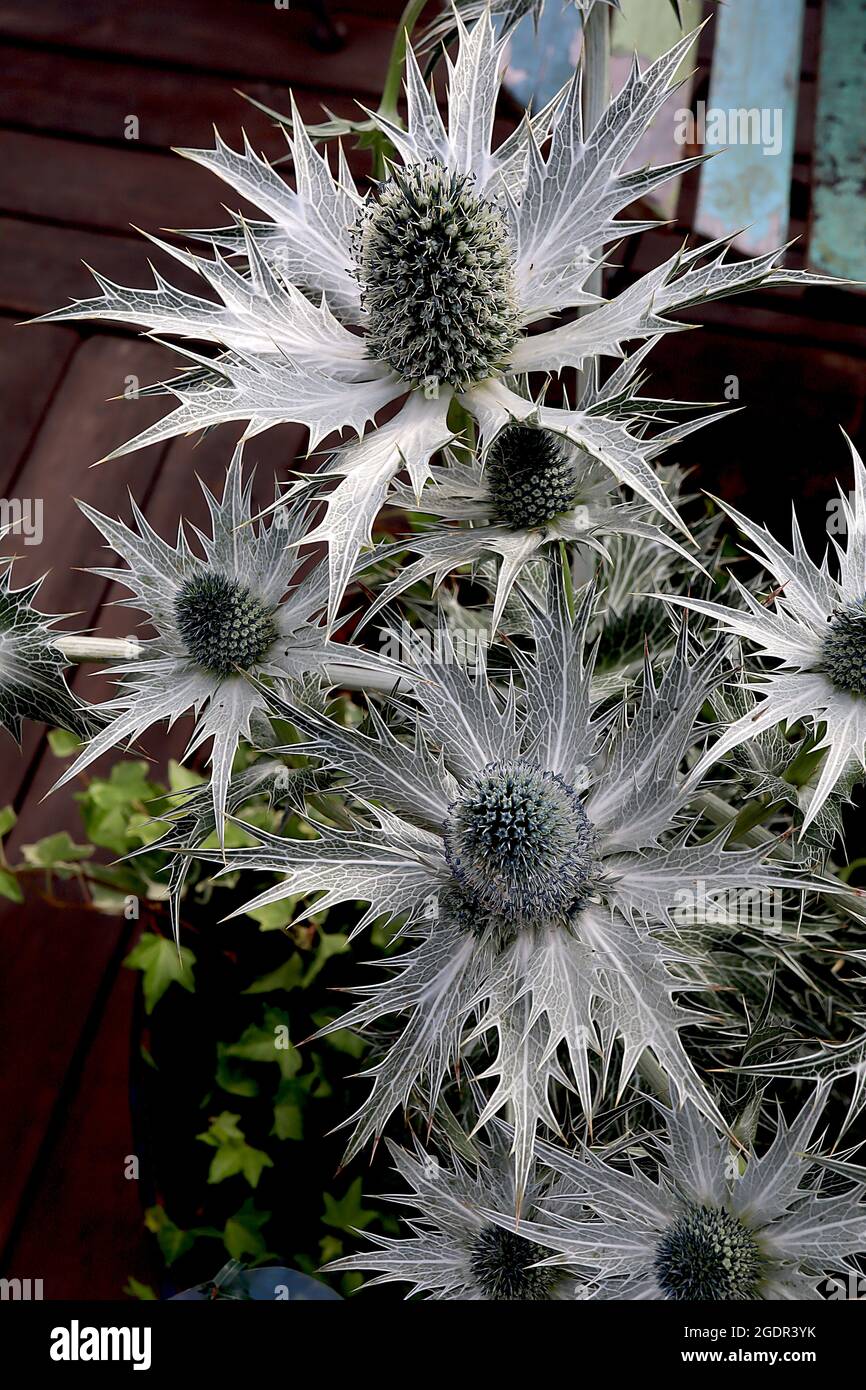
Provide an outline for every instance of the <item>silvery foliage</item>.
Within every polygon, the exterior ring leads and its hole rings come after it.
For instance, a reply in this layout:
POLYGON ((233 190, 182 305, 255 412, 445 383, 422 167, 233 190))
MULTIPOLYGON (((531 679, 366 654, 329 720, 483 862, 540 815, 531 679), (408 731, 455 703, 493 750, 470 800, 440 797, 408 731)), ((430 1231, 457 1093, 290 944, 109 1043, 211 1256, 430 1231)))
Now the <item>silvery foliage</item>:
POLYGON ((249 676, 299 679, 349 656, 354 664, 382 664, 329 639, 319 620, 327 598, 327 578, 323 566, 301 571, 296 548, 307 528, 305 506, 258 522, 252 500, 252 474, 243 482, 241 445, 230 463, 221 499, 202 484, 210 518, 210 535, 193 527, 203 554, 194 552, 182 521, 174 546, 160 538, 133 501, 133 528, 78 504, 125 566, 94 569, 94 573, 122 584, 132 595, 120 602, 143 613, 157 635, 143 640, 139 657, 112 667, 118 680, 118 694, 98 707, 105 724, 58 779, 58 787, 70 781, 104 752, 135 740, 156 723, 174 724, 183 714, 194 713, 195 722, 185 756, 208 744, 214 829, 224 839, 225 811, 232 765, 240 740, 253 741, 253 720, 266 714, 266 706, 249 676))
MULTIPOLYGON (((721 1117, 683 1046, 679 1030, 707 1016, 683 1003, 713 978, 703 947, 680 930, 673 904, 683 883, 709 882, 713 889, 819 891, 824 882, 773 856, 766 848, 730 849, 724 835, 693 837, 686 812, 699 784, 679 769, 704 732, 697 715, 724 672, 722 644, 693 656, 684 627, 671 660, 659 679, 647 665, 638 702, 613 708, 592 696, 593 653, 585 641, 595 598, 590 587, 573 622, 554 570, 545 606, 532 608, 534 658, 516 657, 520 681, 497 689, 481 667, 475 675, 461 666, 443 628, 436 656, 417 652, 407 677, 413 696, 397 698, 397 718, 391 725, 371 708, 371 730, 350 729, 261 689, 272 710, 308 734, 306 750, 341 775, 358 806, 354 828, 338 832, 322 823, 318 841, 292 841, 258 832, 261 848, 228 853, 227 870, 270 870, 281 876, 245 909, 321 892, 316 909, 361 899, 370 904, 357 929, 377 919, 401 920, 410 948, 388 960, 388 980, 362 988, 362 1001, 330 1027, 369 1027, 392 1014, 406 1017, 405 1031, 368 1073, 373 1089, 355 1116, 347 1158, 380 1135, 388 1119, 419 1087, 434 1105, 460 1054, 474 1043, 497 1041, 486 1076, 497 1081, 478 1123, 507 1109, 512 1117, 518 1192, 529 1178, 537 1127, 558 1128, 551 1097, 556 1086, 575 1087, 586 1114, 594 1109, 591 1055, 609 1059, 616 1043, 622 1044, 618 1089, 622 1092, 647 1049, 656 1057, 680 1101, 687 1097, 720 1125, 721 1117), (527 809, 525 887, 518 896, 493 852, 484 854, 461 841, 463 808, 482 776, 496 780, 517 766, 580 795, 580 835, 546 863, 540 861, 558 830, 558 807, 535 838, 527 809)), ((515 792, 515 817, 524 813, 515 792)))
POLYGON ((866 603, 866 469, 852 445, 855 485, 852 503, 843 493, 840 499, 845 525, 845 544, 833 540, 839 578, 830 573, 828 554, 818 567, 806 551, 795 513, 792 518, 793 546, 791 552, 767 531, 724 503, 720 503, 755 549, 748 552, 772 578, 772 607, 733 577, 731 581, 742 606, 737 608, 698 598, 667 596, 669 602, 706 614, 723 628, 757 647, 760 657, 771 658, 774 665, 754 671, 748 686, 760 698, 758 706, 731 724, 707 756, 715 762, 729 750, 778 725, 806 720, 813 732, 816 747, 827 749, 820 775, 804 815, 804 830, 819 816, 834 790, 849 788, 851 776, 866 766, 866 603))
MULTIPOLYGON (((390 1283, 409 1284, 407 1298, 417 1294, 433 1300, 490 1301, 569 1301, 584 1284, 579 1266, 535 1267, 549 1253, 515 1232, 515 1194, 513 1169, 509 1162, 507 1136, 501 1126, 493 1126, 487 1142, 470 1142, 469 1154, 453 1153, 446 1165, 416 1142, 412 1152, 388 1142, 394 1168, 409 1190, 389 1195, 388 1200, 413 1212, 406 1222, 413 1234, 408 1237, 371 1236, 373 1248, 333 1261, 327 1268, 333 1271, 373 1271, 367 1286, 390 1283), (487 1213, 493 1208, 501 1220, 493 1220, 487 1213)), ((547 1180, 539 1172, 531 1188, 523 1196, 523 1211, 529 1216, 539 1214, 547 1180)))
MULTIPOLYGON (((592 1299, 623 1300, 819 1301, 836 1287, 846 1291, 866 1248, 866 1168, 820 1155, 818 1129, 827 1099, 827 1087, 818 1086, 789 1124, 780 1113, 772 1140, 761 1152, 717 1132, 692 1105, 664 1113, 664 1133, 635 1136, 634 1146, 650 1156, 629 1164, 606 1162, 585 1148, 571 1153, 545 1144, 542 1160, 556 1176, 534 1219, 521 1220, 515 1228, 530 1242, 549 1251, 552 1264, 593 1269, 592 1299)), ((488 1209, 491 1220, 503 1220, 498 1212, 488 1209)))
POLYGON ((209 345, 209 354, 178 345, 192 370, 166 384, 178 408, 110 456, 225 421, 246 420, 248 436, 287 420, 309 427, 311 448, 344 428, 359 436, 336 454, 325 474, 342 480, 326 497, 328 514, 314 534, 329 544, 331 618, 393 478, 405 469, 417 495, 429 479, 431 458, 453 438, 448 409, 455 399, 475 422, 483 448, 507 423, 532 418, 586 452, 678 529, 683 525, 650 463, 659 450, 635 419, 527 401, 511 378, 532 372, 554 373, 610 356, 622 358, 629 340, 651 340, 682 327, 669 315, 698 303, 761 285, 820 283, 822 278, 780 268, 778 253, 729 264, 724 242, 677 253, 611 301, 601 301, 585 287, 612 242, 655 225, 654 220, 617 220, 622 209, 700 162, 700 157, 624 173, 646 127, 672 90, 691 35, 641 72, 637 64, 593 131, 584 131, 579 71, 555 100, 493 149, 493 122, 507 39, 496 37, 487 11, 468 32, 458 15, 459 49, 448 65, 449 93, 447 124, 410 48, 406 63, 407 124, 375 112, 370 119, 396 152, 389 175, 378 192, 359 194, 340 148, 333 163, 315 148, 294 106, 289 141, 295 189, 246 143, 239 154, 218 137, 215 149, 181 152, 217 175, 270 218, 195 234, 212 252, 206 257, 159 242, 163 250, 199 276, 217 301, 178 291, 158 275, 153 290, 126 289, 96 274, 101 294, 46 316, 53 321, 87 318, 136 322, 151 331, 209 345), (416 228, 418 274, 405 280, 404 237, 375 239, 383 218, 402 216, 410 224, 428 179, 453 184, 454 222, 443 227, 441 207, 430 205, 427 224, 453 250, 432 256, 416 228), (394 368, 393 361, 439 360, 442 338, 440 314, 469 367, 450 380, 394 368), (398 326, 371 305, 390 274, 398 326), (531 335, 533 323, 577 307, 579 318, 531 335), (394 350, 391 362, 368 355, 366 339, 385 337, 394 350), (389 265, 365 263, 365 246, 391 246, 389 265), (385 423, 376 425, 377 412, 402 399, 400 410, 385 423), (492 285, 483 267, 507 252, 492 285), (498 348, 493 362, 482 348, 487 328, 498 348), (484 304, 502 302, 486 329, 484 304))
POLYGON ((60 633, 54 626, 58 617, 41 613, 34 605, 42 580, 14 589, 12 582, 13 562, 5 557, 0 562, 0 725, 20 743, 23 720, 31 720, 56 725, 85 736, 93 733, 98 724, 98 718, 84 707, 69 689, 64 674, 66 663, 55 643, 60 633))
POLYGON ((612 242, 655 224, 617 219, 628 206, 698 161, 625 173, 642 134, 671 91, 692 35, 641 72, 636 64, 594 130, 583 130, 580 75, 494 150, 493 119, 509 22, 539 5, 507 5, 498 38, 487 9, 457 15, 445 119, 410 49, 405 66, 407 118, 371 112, 370 127, 393 151, 381 186, 359 192, 342 151, 321 153, 293 108, 289 139, 295 187, 249 147, 184 152, 262 210, 266 219, 195 233, 206 255, 158 243, 203 281, 209 298, 178 291, 159 276, 153 290, 126 289, 97 276, 101 293, 47 317, 123 320, 205 348, 178 347, 188 367, 164 387, 178 407, 117 453, 221 422, 248 420, 247 437, 285 420, 308 426, 312 449, 339 429, 354 435, 320 472, 257 519, 238 448, 220 500, 206 492, 211 532, 162 541, 136 507, 131 527, 84 509, 126 567, 96 571, 122 581, 156 635, 123 667, 117 697, 85 713, 67 693, 50 620, 31 608, 36 589, 0 588, 0 713, 16 736, 23 716, 48 718, 91 736, 64 783, 108 749, 192 712, 191 751, 210 745, 211 780, 173 811, 157 847, 178 853, 168 881, 175 931, 191 851, 220 872, 278 876, 246 909, 303 894, 299 922, 315 911, 366 903, 354 931, 384 920, 394 934, 384 971, 335 1024, 374 1034, 366 1097, 350 1121, 349 1157, 376 1140, 401 1109, 435 1120, 453 1095, 471 1095, 459 1126, 434 1129, 442 1157, 392 1150, 417 1212, 409 1236, 345 1261, 438 1299, 678 1298, 707 1267, 707 1244, 722 1252, 705 1297, 815 1298, 819 1275, 845 1271, 864 1248, 862 1174, 843 1159, 804 1158, 826 1097, 824 1086, 759 1157, 752 1136, 731 1154, 733 1073, 836 1081, 854 1119, 866 1100, 862 1017, 837 966, 863 967, 863 907, 833 870, 842 804, 863 761, 866 482, 860 462, 837 579, 809 559, 796 529, 792 553, 728 507, 778 587, 773 609, 735 582, 739 608, 716 601, 716 522, 685 529, 681 477, 658 458, 710 415, 683 423, 681 404, 642 397, 642 362, 680 309, 758 285, 821 283, 780 267, 780 253, 729 264, 724 242, 680 252, 608 302, 586 288, 612 242), (406 550, 413 557, 374 598, 433 631, 402 663, 329 638, 346 586, 374 561, 384 571, 406 550), (331 667, 341 661, 368 669, 372 690, 365 727, 344 727, 326 709, 331 667), (549 453, 550 472, 504 493, 494 467, 516 428, 549 453), (442 523, 360 559, 382 503, 426 510, 442 523), (553 407, 527 390, 529 374, 581 370, 576 406, 553 407), (305 817, 305 838, 265 832, 244 820, 244 806, 264 800, 305 817), (736 894, 775 894, 782 920, 740 922, 736 894), (462 622, 484 633, 491 655, 470 667, 456 650, 452 628, 462 622), (712 923, 678 913, 683 892, 723 902, 712 923), (468 568, 492 602, 466 608, 454 571, 468 568), (299 570, 298 544, 327 540, 328 562, 299 570), (421 292, 405 293, 404 246, 419 257, 421 292), (670 1108, 661 1137, 644 1096, 652 1091, 670 1108), (275 748, 280 721, 289 721, 304 741, 275 748), (445 365, 445 378, 415 371, 426 355, 445 365), (260 756, 231 775, 241 742, 260 756), (317 498, 327 515, 310 533, 310 501, 317 498), (227 814, 249 842, 226 843, 227 814), (565 317, 558 327, 529 331, 551 314, 565 317), (602 385, 600 358, 621 359, 602 385), (678 605, 704 615, 690 631, 678 605), (616 1135, 594 1143, 592 1122, 616 1135), (755 664, 752 646, 780 665, 755 664))

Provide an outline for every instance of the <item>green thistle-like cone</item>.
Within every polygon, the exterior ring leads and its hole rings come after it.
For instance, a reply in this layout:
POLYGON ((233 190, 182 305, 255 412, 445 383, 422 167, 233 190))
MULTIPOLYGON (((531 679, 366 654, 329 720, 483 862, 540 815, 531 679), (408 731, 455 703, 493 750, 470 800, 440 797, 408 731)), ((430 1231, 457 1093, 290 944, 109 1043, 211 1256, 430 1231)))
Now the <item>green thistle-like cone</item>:
POLYGON ((33 605, 42 581, 14 589, 11 582, 12 562, 6 557, 0 559, 0 724, 19 742, 24 721, 44 722, 86 737, 99 726, 99 716, 80 703, 68 688, 63 674, 66 662, 54 643, 59 634, 53 629, 54 617, 40 613, 33 605))
POLYGON ((522 760, 492 764, 476 775, 452 806, 444 830, 447 861, 466 899, 474 903, 479 911, 514 921, 565 915, 574 910, 586 892, 593 864, 593 830, 577 794, 562 778, 522 760))
POLYGON ((755 1299, 762 1271, 762 1257, 753 1236, 741 1221, 722 1208, 693 1207, 680 1216, 659 1242, 655 1258, 655 1270, 659 1283, 667 1298, 674 1300, 709 1301, 743 1301, 755 1299))
POLYGON ((484 1295, 491 1300, 506 1301, 548 1301, 558 1272, 552 1268, 532 1268, 533 1263, 545 1258, 546 1251, 516 1233, 494 1226, 482 1228, 473 1245, 469 1263, 474 1278, 484 1295))
POLYGON ((577 485, 574 464, 564 456, 561 441, 549 431, 521 425, 512 425, 503 430, 492 445, 486 461, 485 474, 494 521, 515 530, 537 527, 572 508, 576 501, 577 485))
POLYGON ((238 580, 219 574, 203 573, 184 582, 175 602, 175 612, 178 628, 189 655, 197 664, 219 676, 227 676, 237 668, 248 670, 262 660, 277 637, 272 611, 238 580))
POLYGON ((438 382, 460 388, 484 379, 504 363, 518 335, 509 238, 506 224, 496 206, 472 192, 472 176, 455 174, 434 164, 394 171, 361 221, 358 242, 361 284, 368 317, 368 348, 371 356, 383 360, 408 382, 438 382))
POLYGON ((822 645, 821 658, 821 668, 828 678, 838 689, 866 697, 866 599, 852 604, 832 616, 822 645))

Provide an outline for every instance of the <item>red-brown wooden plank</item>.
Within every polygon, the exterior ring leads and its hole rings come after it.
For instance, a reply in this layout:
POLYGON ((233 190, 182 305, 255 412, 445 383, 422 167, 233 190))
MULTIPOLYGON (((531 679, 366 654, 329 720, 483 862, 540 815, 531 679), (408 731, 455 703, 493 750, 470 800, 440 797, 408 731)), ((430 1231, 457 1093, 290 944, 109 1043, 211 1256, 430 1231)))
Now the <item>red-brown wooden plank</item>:
MULTIPOLYGON (((16 497, 43 501, 43 542, 31 547, 12 535, 0 547, 3 553, 16 555, 15 577, 18 584, 35 579, 51 568, 38 600, 45 611, 83 610, 82 624, 91 622, 103 590, 103 581, 71 571, 77 566, 104 563, 95 531, 71 500, 77 495, 102 508, 122 505, 127 483, 135 476, 142 492, 153 473, 161 453, 153 448, 136 456, 135 463, 120 461, 97 470, 90 465, 166 409, 163 401, 116 402, 107 400, 122 391, 125 376, 137 375, 144 381, 164 370, 169 353, 155 344, 107 336, 96 336, 80 348, 53 400, 15 488, 16 497)), ((39 730, 28 725, 22 754, 5 734, 0 737, 0 779, 4 802, 16 799, 39 741, 39 730)), ((56 328, 33 328, 20 332, 51 337, 56 328)))
POLYGON ((36 5, 22 6, 18 0, 1 0, 0 5, 0 35, 33 43, 54 44, 80 51, 122 55, 146 61, 255 78, 354 91, 366 96, 377 94, 382 88, 394 27, 371 14, 343 14, 336 16, 345 31, 345 45, 335 53, 318 52, 309 42, 312 21, 309 13, 294 5, 288 10, 236 0, 152 0, 133 6, 122 0, 43 0, 36 5))
POLYGON ((0 323, 0 436, 4 444, 0 459, 0 485, 4 499, 11 495, 9 489, 28 446, 78 341, 77 335, 71 330, 61 328, 41 335, 29 332, 8 318, 1 318, 0 323))
MULTIPOLYGON (((104 1009, 97 1005, 90 1025, 97 1030, 78 1077, 74 1077, 62 1114, 56 1117, 54 1131, 28 1189, 18 1237, 7 1251, 3 1269, 7 1277, 42 1278, 44 1299, 118 1300, 130 1274, 153 1284, 159 1281, 161 1261, 144 1229, 138 1182, 124 1177, 126 1157, 134 1152, 129 1110, 128 1068, 131 1007, 139 976, 121 969, 110 976, 111 988, 104 1009)), ((68 919, 57 915, 56 928, 61 932, 68 919)))
MULTIPOLYGON (((284 152, 274 134, 274 122, 238 93, 242 92, 280 112, 290 109, 287 85, 201 74, 191 81, 188 73, 70 53, 62 58, 49 51, 0 44, 0 64, 5 76, 0 88, 0 126, 90 139, 134 149, 211 146, 215 124, 226 138, 233 138, 242 126, 256 149, 266 145, 277 154, 284 152), (127 137, 125 122, 131 114, 138 119, 137 139, 127 137)), ((304 120, 311 122, 324 119, 322 103, 344 115, 359 114, 352 98, 337 92, 294 89, 304 120)))
MULTIPOLYGON (((177 261, 163 254, 129 228, 126 236, 107 235, 99 232, 57 227, 13 218, 0 218, 0 311, 25 319, 64 305, 72 298, 85 298, 99 291, 85 265, 90 265, 118 283, 145 287, 154 285, 147 263, 149 259, 180 288, 206 293, 199 278, 186 273, 177 261)), ((23 330, 44 333, 44 328, 23 330)))
POLYGON ((226 221, 225 204, 255 217, 257 212, 205 169, 177 156, 134 149, 120 149, 17 132, 0 131, 0 166, 3 170, 0 211, 7 215, 46 220, 129 235, 130 224, 151 230, 164 226, 218 226, 226 221))

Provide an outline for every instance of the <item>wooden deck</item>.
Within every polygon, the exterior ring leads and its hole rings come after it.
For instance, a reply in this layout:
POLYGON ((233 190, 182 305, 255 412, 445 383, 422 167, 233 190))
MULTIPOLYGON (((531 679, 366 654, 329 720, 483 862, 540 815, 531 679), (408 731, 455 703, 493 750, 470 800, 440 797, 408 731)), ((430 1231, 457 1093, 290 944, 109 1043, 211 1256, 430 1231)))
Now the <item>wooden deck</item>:
MULTIPOLYGON (((45 607, 78 614, 76 625, 125 636, 135 619, 126 609, 108 608, 113 586, 80 570, 104 562, 95 533, 70 500, 76 495, 111 513, 127 515, 129 487, 157 529, 173 532, 179 512, 198 520, 202 511, 195 473, 216 485, 230 453, 231 430, 155 448, 95 470, 90 465, 164 409, 152 401, 111 403, 131 377, 145 385, 162 374, 170 357, 164 349, 118 328, 20 327, 19 321, 91 292, 84 261, 119 281, 147 283, 150 247, 130 229, 219 225, 224 187, 205 172, 171 155, 169 147, 209 143, 213 123, 232 141, 244 125, 254 145, 276 157, 284 139, 235 89, 282 108, 291 83, 306 115, 373 96, 380 86, 399 3, 347 0, 339 6, 346 44, 334 53, 310 45, 311 16, 301 9, 279 10, 268 0, 40 0, 36 5, 0 0, 0 373, 0 496, 44 500, 44 542, 18 547, 18 582, 51 569, 42 592, 45 607), (139 139, 125 139, 125 121, 138 118, 139 139)), ((45 1297, 118 1298, 129 1275, 154 1282, 160 1269, 143 1231, 136 1185, 122 1176, 131 1145, 127 1090, 130 1006, 136 979, 118 967, 129 945, 130 926, 80 911, 50 909, 34 897, 23 909, 1 901, 0 1096, 4 1144, 0 1215, 0 1273, 43 1280, 45 1297)), ((813 534, 819 535, 832 476, 844 463, 835 423, 862 434, 866 351, 861 333, 862 301, 838 291, 721 302, 696 315, 711 325, 704 333, 664 343, 655 356, 654 392, 718 399, 730 374, 740 378, 740 403, 752 408, 690 449, 704 483, 783 523, 792 495, 812 498, 813 534)), ((62 828, 79 829, 71 792, 43 799, 57 773, 42 730, 29 727, 20 755, 7 738, 0 743, 0 805, 13 802, 19 813, 13 847, 62 828)), ((303 432, 285 426, 254 442, 248 454, 264 474, 290 464, 304 443, 303 432)), ((661 258, 683 231, 673 226, 622 249, 614 286, 661 258)), ((180 749, 182 733, 148 747, 159 764, 180 749)), ((92 697, 99 690, 95 677, 78 671, 75 686, 92 697)))

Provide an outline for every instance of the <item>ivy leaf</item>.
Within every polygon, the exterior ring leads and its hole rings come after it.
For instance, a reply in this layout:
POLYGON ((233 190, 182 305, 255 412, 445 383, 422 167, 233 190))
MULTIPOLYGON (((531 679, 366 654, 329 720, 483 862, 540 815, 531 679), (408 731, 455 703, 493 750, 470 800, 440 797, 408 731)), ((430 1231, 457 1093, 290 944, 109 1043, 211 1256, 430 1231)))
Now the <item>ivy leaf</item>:
POLYGON ((376 1217, 376 1211, 362 1208, 362 1179, 359 1177, 354 1180, 342 1198, 336 1199, 329 1193, 323 1193, 324 1206, 323 1223, 341 1231, 350 1232, 356 1229, 363 1229, 376 1217))
POLYGON ((247 1061, 265 1063, 270 1062, 279 1065, 282 1077, 289 1078, 295 1076, 302 1066, 302 1058, 290 1040, 288 1014, 281 1010, 266 1009, 263 1024, 248 1026, 237 1042, 224 1047, 225 1056, 247 1061))
POLYGON ((131 1275, 123 1289, 123 1291, 127 1296, 141 1301, 158 1301, 158 1297, 156 1293, 150 1285, 140 1282, 131 1275))
POLYGON ((174 759, 170 759, 168 765, 168 785, 172 793, 184 792, 195 787, 202 785, 206 782, 206 778, 192 769, 180 763, 174 759))
POLYGON ((211 1121, 208 1131, 197 1136, 199 1140, 215 1148, 207 1180, 209 1184, 218 1184, 235 1175, 242 1174, 253 1188, 257 1187, 262 1171, 266 1168, 273 1167, 273 1161, 267 1153, 248 1144, 238 1124, 240 1116, 229 1112, 223 1112, 211 1121))
MULTIPOLYGON (((328 1047, 339 1053, 349 1056, 356 1060, 361 1058, 367 1049, 369 1043, 361 1035, 350 1029, 338 1029, 326 1035, 321 1041, 328 1047)), ((311 1016, 319 1031, 333 1021, 334 1015, 331 1010, 319 1010, 311 1016)))
POLYGON ((107 779, 94 778, 85 791, 77 795, 88 838, 95 844, 121 854, 157 838, 166 827, 155 820, 155 803, 164 796, 164 789, 147 778, 148 764, 143 761, 124 761, 114 765, 107 779))
POLYGON ((150 1013, 172 983, 176 983, 188 992, 194 992, 193 968, 196 958, 192 951, 185 947, 179 948, 167 938, 144 932, 123 963, 126 967, 142 971, 143 977, 142 982, 146 1013, 150 1013))
POLYGON ((301 984, 303 976, 303 963, 299 952, 294 952, 283 965, 268 974, 258 978, 243 992, 248 995, 263 993, 269 993, 279 990, 290 991, 301 984))
POLYGON ((22 853, 26 862, 39 868, 62 868, 90 857, 95 852, 92 844, 78 845, 73 842, 67 831, 61 831, 33 843, 22 847, 22 853))
POLYGON ((260 1229, 270 1220, 272 1213, 268 1211, 259 1211, 255 1206, 252 1198, 247 1198, 242 1207, 226 1221, 223 1236, 223 1241, 227 1251, 236 1260, 260 1258, 267 1253, 267 1246, 260 1229))
POLYGON ((302 982, 305 989, 312 983, 332 956, 343 954, 349 950, 349 940, 347 936, 340 933, 330 933, 320 932, 318 948, 302 982))
POLYGON ((191 1249, 197 1239, 201 1237, 220 1237, 221 1233, 211 1227, 192 1228, 188 1230, 182 1230, 170 1218, 164 1208, 157 1205, 148 1209, 145 1213, 145 1224, 148 1230, 156 1235, 158 1245, 168 1267, 191 1249))
POLYGON ((217 1043, 217 1064, 215 1079, 218 1086, 227 1093, 248 1098, 257 1096, 259 1092, 259 1086, 257 1081, 246 1073, 243 1068, 233 1063, 227 1053, 227 1045, 223 1043, 217 1043))
POLYGON ((303 1136, 303 1103, 306 1087, 295 1079, 283 1079, 280 1083, 274 1103, 274 1123, 271 1131, 280 1141, 293 1140, 301 1140, 303 1136))
POLYGON ((0 839, 6 836, 16 823, 17 819, 16 813, 10 804, 0 810, 0 839))
POLYGON ((290 925, 296 915, 297 903, 301 900, 296 896, 269 904, 248 911, 245 915, 250 917, 259 924, 261 931, 267 931, 282 929, 290 925))
POLYGON ((55 729, 48 732, 49 746, 53 755, 58 758, 68 758, 81 749, 82 742, 79 736, 69 731, 60 729, 55 729))
POLYGON ((14 874, 0 866, 0 896, 17 903, 23 902, 24 896, 21 888, 14 874))

